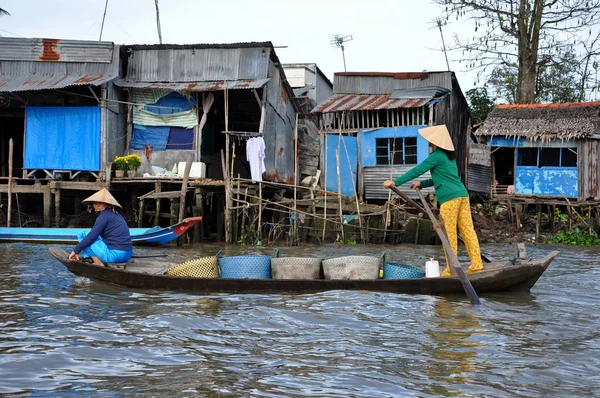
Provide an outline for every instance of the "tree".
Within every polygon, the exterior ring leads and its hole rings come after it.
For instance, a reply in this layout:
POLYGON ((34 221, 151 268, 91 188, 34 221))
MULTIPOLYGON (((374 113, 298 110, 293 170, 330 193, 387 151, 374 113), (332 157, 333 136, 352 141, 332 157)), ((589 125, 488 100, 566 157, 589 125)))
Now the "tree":
POLYGON ((472 124, 475 125, 481 124, 486 118, 488 114, 492 111, 495 105, 493 100, 488 97, 487 87, 481 87, 479 88, 475 88, 468 91, 466 93, 472 120, 472 124))
POLYGON ((4 9, 0 8, 0 16, 5 16, 3 15, 10 16, 10 13, 4 9))
MULTIPOLYGON (((437 4, 445 6, 446 18, 455 15, 457 19, 464 18, 475 21, 475 30, 479 35, 472 41, 456 39, 454 49, 462 49, 470 68, 479 69, 480 74, 490 67, 497 69, 503 67, 509 69, 516 68, 517 75, 515 95, 515 103, 533 103, 535 99, 537 77, 541 66, 551 62, 553 55, 564 53, 580 40, 582 34, 587 27, 595 27, 600 21, 600 0, 433 0, 437 4)), ((584 80, 590 79, 584 75, 584 80)))

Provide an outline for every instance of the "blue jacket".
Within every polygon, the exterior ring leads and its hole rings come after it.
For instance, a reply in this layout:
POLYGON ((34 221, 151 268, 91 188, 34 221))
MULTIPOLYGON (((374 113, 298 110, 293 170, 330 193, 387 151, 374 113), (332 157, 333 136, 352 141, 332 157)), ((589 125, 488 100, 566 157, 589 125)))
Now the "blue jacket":
POLYGON ((130 234, 129 229, 122 215, 112 210, 111 208, 107 208, 100 213, 93 227, 86 237, 72 250, 78 254, 85 248, 89 246, 100 236, 110 250, 132 250, 133 246, 130 234))

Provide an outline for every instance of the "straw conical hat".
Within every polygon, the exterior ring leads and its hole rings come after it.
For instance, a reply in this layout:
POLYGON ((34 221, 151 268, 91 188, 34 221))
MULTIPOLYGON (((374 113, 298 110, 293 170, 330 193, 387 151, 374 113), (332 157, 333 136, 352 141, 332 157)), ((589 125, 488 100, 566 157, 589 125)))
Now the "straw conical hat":
POLYGON ((420 129, 418 131, 421 136, 431 143, 435 145, 440 148, 451 151, 455 150, 454 146, 447 128, 445 125, 439 125, 420 129))
POLYGON ((90 202, 100 202, 120 207, 123 208, 110 193, 106 188, 103 188, 103 189, 99 191, 87 198, 83 200, 83 203, 90 202))

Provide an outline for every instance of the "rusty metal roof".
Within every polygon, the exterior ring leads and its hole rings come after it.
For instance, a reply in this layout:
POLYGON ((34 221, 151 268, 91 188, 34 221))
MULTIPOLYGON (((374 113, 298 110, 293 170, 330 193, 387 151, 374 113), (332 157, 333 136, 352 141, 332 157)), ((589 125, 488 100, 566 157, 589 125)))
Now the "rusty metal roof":
POLYGON ((361 95, 335 94, 324 102, 316 106, 310 113, 326 113, 344 111, 367 110, 389 109, 406 108, 415 108, 423 106, 429 102, 432 98, 414 98, 410 99, 404 98, 390 98, 390 95, 361 95))
POLYGON ((91 42, 45 39, 8 38, 0 37, 0 92, 14 92, 61 88, 78 85, 100 85, 119 77, 119 47, 109 42, 91 42))
POLYGON ((253 89, 263 87, 270 79, 266 78, 264 79, 247 79, 228 81, 208 81, 186 82, 134 82, 123 80, 118 80, 114 84, 121 87, 147 89, 164 89, 174 91, 188 91, 192 92, 199 91, 218 91, 226 89, 253 89))

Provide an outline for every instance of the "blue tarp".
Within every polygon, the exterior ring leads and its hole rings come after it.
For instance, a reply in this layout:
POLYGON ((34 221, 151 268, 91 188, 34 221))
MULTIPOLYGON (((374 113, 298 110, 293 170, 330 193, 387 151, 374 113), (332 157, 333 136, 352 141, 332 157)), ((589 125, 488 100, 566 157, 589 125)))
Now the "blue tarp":
POLYGON ((100 170, 100 108, 96 106, 90 107, 55 107, 49 106, 45 107, 27 106, 26 111, 26 123, 24 169, 70 170, 83 170, 96 171, 100 170))
POLYGON ((167 95, 161 98, 154 104, 145 106, 144 109, 145 109, 156 114, 170 114, 183 112, 192 109, 195 105, 195 100, 192 95, 189 100, 181 94, 174 92, 172 92, 167 95))
POLYGON ((168 139, 167 149, 172 150, 189 150, 193 149, 193 138, 194 129, 187 129, 176 127, 171 127, 168 139))
POLYGON ((162 126, 150 126, 134 125, 130 147, 133 149, 144 149, 144 145, 151 145, 154 150, 165 150, 169 137, 170 127, 162 126))

